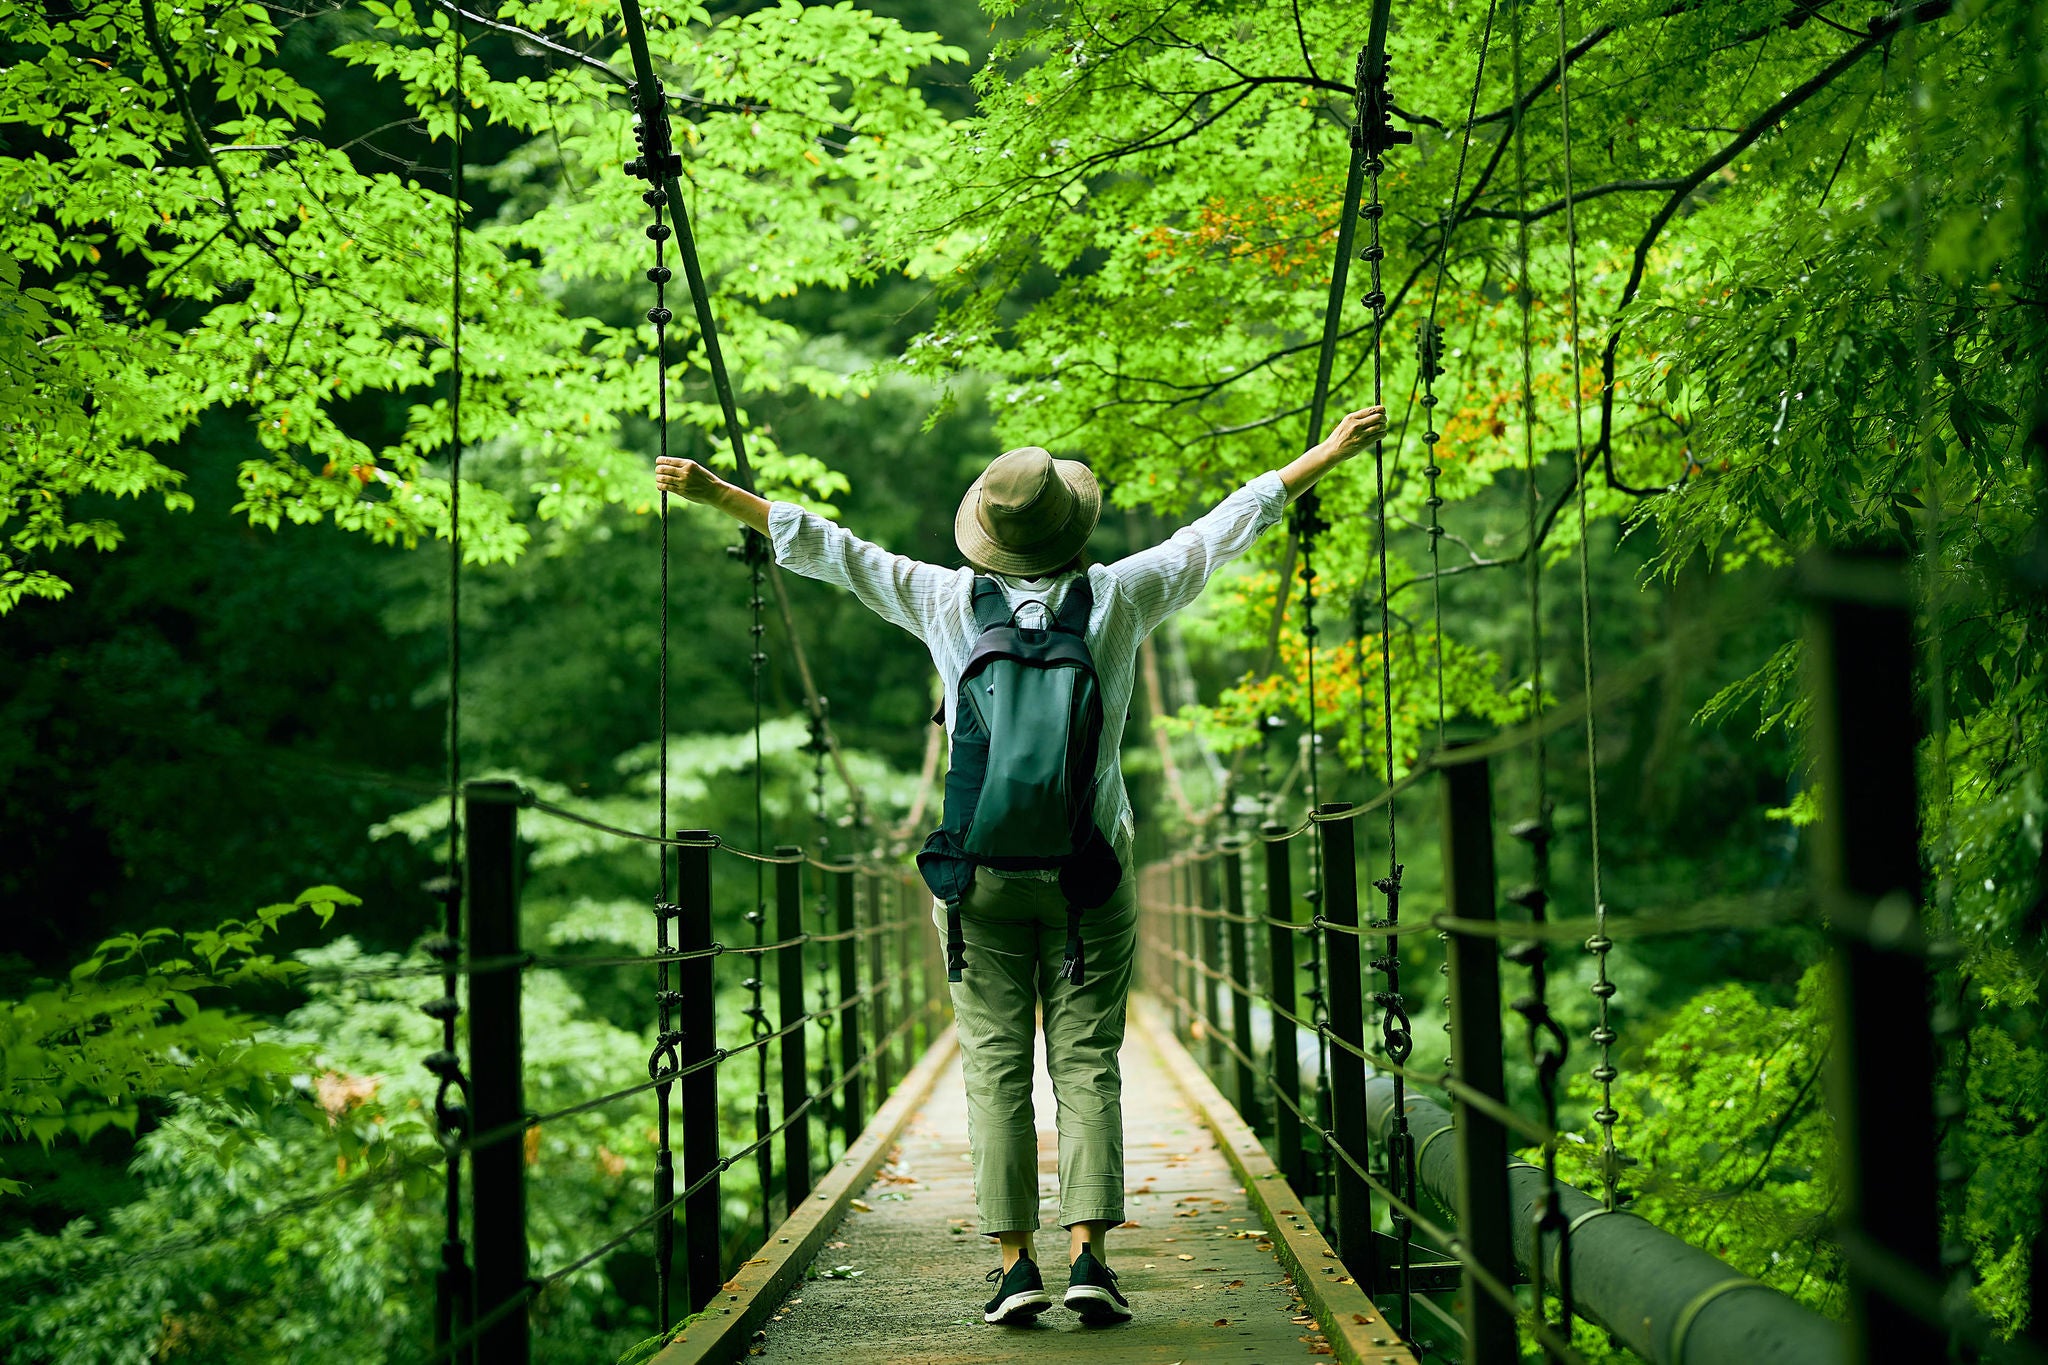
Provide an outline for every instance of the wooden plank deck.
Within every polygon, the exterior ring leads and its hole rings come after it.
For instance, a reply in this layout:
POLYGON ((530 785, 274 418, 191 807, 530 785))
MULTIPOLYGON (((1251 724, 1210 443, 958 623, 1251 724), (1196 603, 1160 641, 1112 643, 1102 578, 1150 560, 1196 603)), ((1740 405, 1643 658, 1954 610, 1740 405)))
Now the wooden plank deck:
MULTIPOLYGON (((972 1174, 967 1155, 965 1101, 956 1057, 905 1130, 890 1161, 849 1213, 815 1263, 816 1278, 800 1283, 775 1311, 752 1353, 765 1361, 871 1365, 996 1365, 1000 1362, 1114 1360, 1139 1365, 1250 1365, 1322 1359, 1334 1354, 1272 1250, 1272 1241, 1217 1142, 1135 1021, 1124 1051, 1127 1215, 1138 1226, 1113 1233, 1109 1255, 1136 1314, 1130 1323, 1091 1329, 1057 1306, 1028 1328, 990 1327, 980 1320, 990 1290, 981 1277, 999 1263, 993 1243, 973 1234, 972 1174)), ((1040 1055, 1035 1105, 1040 1127, 1040 1185, 1046 1228, 1038 1240, 1039 1259, 1056 1302, 1066 1283, 1065 1235, 1057 1228, 1055 1111, 1040 1055)))

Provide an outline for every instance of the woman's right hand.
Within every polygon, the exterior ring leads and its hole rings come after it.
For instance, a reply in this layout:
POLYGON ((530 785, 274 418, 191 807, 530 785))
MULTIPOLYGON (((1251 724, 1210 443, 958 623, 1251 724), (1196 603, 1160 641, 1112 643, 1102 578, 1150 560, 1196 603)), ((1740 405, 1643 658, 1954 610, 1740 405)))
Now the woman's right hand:
POLYGON ((1387 409, 1382 405, 1374 405, 1350 412, 1340 419, 1323 443, 1333 462, 1343 462, 1362 452, 1385 435, 1387 428, 1387 409))
POLYGON ((659 490, 681 496, 690 501, 702 503, 712 501, 726 483, 709 469, 693 460, 677 457, 661 457, 656 460, 655 479, 659 490))

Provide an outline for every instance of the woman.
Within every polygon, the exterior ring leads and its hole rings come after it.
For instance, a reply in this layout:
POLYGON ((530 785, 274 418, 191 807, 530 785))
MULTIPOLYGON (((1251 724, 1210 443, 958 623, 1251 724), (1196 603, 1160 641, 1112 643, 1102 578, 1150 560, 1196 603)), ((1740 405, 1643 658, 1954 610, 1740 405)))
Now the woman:
POLYGON ((1042 1010, 1048 1068, 1058 1107, 1060 1226, 1069 1233, 1070 1283, 1062 1302, 1089 1323, 1121 1321, 1131 1314, 1107 1261, 1108 1230, 1125 1220, 1120 1053, 1134 956, 1133 820, 1118 761, 1139 644, 1170 615, 1194 601, 1214 571, 1241 554, 1326 472, 1379 440, 1386 428, 1385 408, 1374 406, 1347 414, 1326 439, 1282 468, 1259 475, 1163 543, 1111 564, 1082 568, 1082 552, 1100 514, 1100 490, 1087 466, 1029 446, 1000 455, 968 490, 954 517, 956 543, 968 567, 950 569, 892 554, 791 503, 764 501, 688 459, 657 460, 657 487, 724 512, 770 539, 777 565, 842 588, 925 643, 942 678, 950 734, 955 693, 979 629, 970 600, 977 575, 994 580, 1022 626, 1046 624, 1084 573, 1094 600, 1085 634, 1101 693, 1104 721, 1098 749, 1095 819, 1125 872, 1113 895, 1081 921, 1088 972, 1080 982, 1061 979, 1069 911, 1054 873, 977 871, 958 908, 969 966, 952 988, 967 1096, 979 1230, 1001 1245, 998 1291, 983 1312, 988 1323, 1026 1323, 1052 1304, 1031 1251, 1038 1215, 1036 1124, 1032 1108, 1033 1033, 1042 1010))

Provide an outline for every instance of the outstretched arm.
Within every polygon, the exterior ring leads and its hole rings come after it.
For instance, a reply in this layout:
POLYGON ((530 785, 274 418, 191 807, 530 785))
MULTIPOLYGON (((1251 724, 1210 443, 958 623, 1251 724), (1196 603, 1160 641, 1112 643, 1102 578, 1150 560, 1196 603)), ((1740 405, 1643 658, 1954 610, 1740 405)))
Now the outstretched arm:
POLYGON ((1290 501, 1299 497, 1331 469, 1358 454, 1383 437, 1387 427, 1385 406, 1371 406, 1345 414, 1326 439, 1303 453, 1279 471, 1290 501))
POLYGON ((831 521, 787 502, 770 503, 727 482, 693 461, 671 457, 657 460, 657 487, 718 509, 768 538, 776 565, 847 590, 883 618, 923 640, 963 595, 958 591, 957 572, 895 554, 854 535, 831 521))
POLYGON ((1166 541, 1108 566, 1137 615, 1141 639, 1169 616, 1194 601, 1215 571, 1246 551, 1264 531, 1281 520, 1286 504, 1304 493, 1329 470, 1363 450, 1385 432, 1385 408, 1371 407, 1347 414, 1327 439, 1278 470, 1251 480, 1190 525, 1180 528, 1166 541))
POLYGON ((768 534, 770 504, 753 493, 723 480, 709 469, 692 460, 676 457, 659 457, 656 462, 656 482, 659 489, 714 508, 725 513, 763 536, 768 534))

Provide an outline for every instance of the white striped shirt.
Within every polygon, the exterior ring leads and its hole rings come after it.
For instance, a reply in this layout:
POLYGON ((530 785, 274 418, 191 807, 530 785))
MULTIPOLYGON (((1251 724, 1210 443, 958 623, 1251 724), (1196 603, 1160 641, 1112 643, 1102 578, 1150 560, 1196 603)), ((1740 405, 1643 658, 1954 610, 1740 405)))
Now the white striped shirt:
MULTIPOLYGON (((1278 472, 1259 475, 1166 541, 1113 563, 1087 569, 1095 600, 1086 636, 1094 662, 1105 715, 1097 766, 1096 822, 1112 841, 1128 869, 1135 825, 1119 762, 1140 643, 1169 616, 1195 601, 1215 571, 1244 552, 1283 515, 1288 496, 1278 472)), ((777 565, 848 590, 881 617, 917 636, 927 647, 943 684, 946 729, 950 736, 959 678, 979 633, 970 602, 975 570, 922 563, 862 540, 831 521, 785 501, 771 504, 768 529, 777 565)), ((1022 625, 1043 625, 1078 574, 1032 580, 992 574, 1022 625)))

